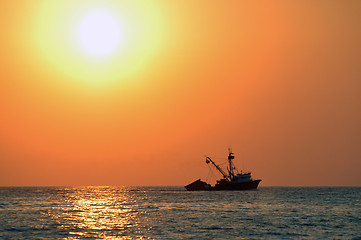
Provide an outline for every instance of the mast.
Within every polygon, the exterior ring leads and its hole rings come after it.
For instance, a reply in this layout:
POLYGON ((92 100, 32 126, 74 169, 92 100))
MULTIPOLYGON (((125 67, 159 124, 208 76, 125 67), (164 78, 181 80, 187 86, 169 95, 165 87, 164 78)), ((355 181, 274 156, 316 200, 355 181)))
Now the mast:
POLYGON ((230 181, 231 180, 234 178, 234 168, 235 168, 233 163, 232 160, 233 158, 234 160, 234 155, 232 154, 234 154, 231 150, 230 148, 229 151, 228 159, 229 163, 229 169, 228 169, 230 181))
POLYGON ((228 177, 218 165, 214 163, 212 159, 211 158, 206 156, 206 163, 208 164, 210 161, 223 176, 227 181, 230 181, 230 177, 228 177))

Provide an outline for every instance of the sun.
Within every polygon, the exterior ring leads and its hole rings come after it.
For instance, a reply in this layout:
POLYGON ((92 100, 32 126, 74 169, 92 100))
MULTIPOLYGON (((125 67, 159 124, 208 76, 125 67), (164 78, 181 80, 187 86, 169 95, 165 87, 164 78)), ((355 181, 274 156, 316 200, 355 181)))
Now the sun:
POLYGON ((96 10, 87 13, 83 16, 77 25, 76 30, 76 40, 79 47, 86 53, 94 57, 110 55, 121 48, 124 41, 124 28, 119 20, 116 16, 109 11, 103 10, 96 10))
POLYGON ((154 1, 87 0, 67 1, 58 1, 40 1, 33 12, 33 27, 29 32, 34 48, 33 55, 39 55, 39 61, 46 70, 57 73, 61 83, 71 86, 88 86, 98 88, 98 86, 136 86, 137 82, 135 78, 140 80, 151 64, 153 59, 163 46, 165 23, 161 9, 154 1))

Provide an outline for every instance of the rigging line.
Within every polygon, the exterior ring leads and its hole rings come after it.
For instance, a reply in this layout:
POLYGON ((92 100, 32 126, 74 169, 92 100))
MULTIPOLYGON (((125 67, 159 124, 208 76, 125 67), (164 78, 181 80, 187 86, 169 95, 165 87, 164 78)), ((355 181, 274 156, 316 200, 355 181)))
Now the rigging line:
POLYGON ((224 157, 222 158, 216 158, 212 157, 213 160, 219 161, 223 160, 223 162, 225 158, 224 157))
POLYGON ((209 170, 206 178, 206 182, 208 182, 208 180, 210 173, 210 168, 209 170))
POLYGON ((207 165, 209 169, 208 174, 206 180, 207 183, 209 179, 213 174, 213 168, 207 164, 207 165))
POLYGON ((209 172, 210 174, 207 180, 208 183, 208 181, 211 182, 215 181, 216 176, 215 169, 213 166, 208 165, 209 171, 211 172, 209 172))
POLYGON ((220 164, 217 164, 218 166, 223 167, 229 164, 226 162, 224 162, 220 164))

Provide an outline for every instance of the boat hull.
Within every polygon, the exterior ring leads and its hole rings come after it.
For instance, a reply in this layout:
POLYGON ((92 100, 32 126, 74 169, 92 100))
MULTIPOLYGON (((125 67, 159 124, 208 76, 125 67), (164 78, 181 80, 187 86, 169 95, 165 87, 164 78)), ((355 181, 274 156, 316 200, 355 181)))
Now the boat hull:
POLYGON ((253 180, 248 182, 234 183, 218 184, 215 185, 212 189, 212 190, 219 191, 226 190, 230 191, 239 190, 252 190, 257 189, 258 186, 261 181, 262 180, 253 180))
POLYGON ((213 187, 206 183, 199 180, 198 178, 198 180, 186 186, 185 187, 187 191, 233 191, 252 190, 257 189, 258 186, 261 181, 262 180, 253 180, 248 182, 244 182, 236 183, 229 182, 218 184, 217 184, 213 187))

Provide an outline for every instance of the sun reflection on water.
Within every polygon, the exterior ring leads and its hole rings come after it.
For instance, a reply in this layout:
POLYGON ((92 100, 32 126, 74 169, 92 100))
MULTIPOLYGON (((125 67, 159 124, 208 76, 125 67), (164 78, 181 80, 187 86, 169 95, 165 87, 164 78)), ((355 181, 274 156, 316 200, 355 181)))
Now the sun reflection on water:
POLYGON ((64 204, 58 212, 53 212, 52 217, 56 219, 59 224, 59 228, 74 236, 67 239, 90 238, 96 238, 127 239, 127 232, 135 233, 138 223, 138 211, 133 208, 136 204, 136 200, 131 196, 126 188, 102 187, 80 187, 76 188, 66 188, 62 195, 64 204))

